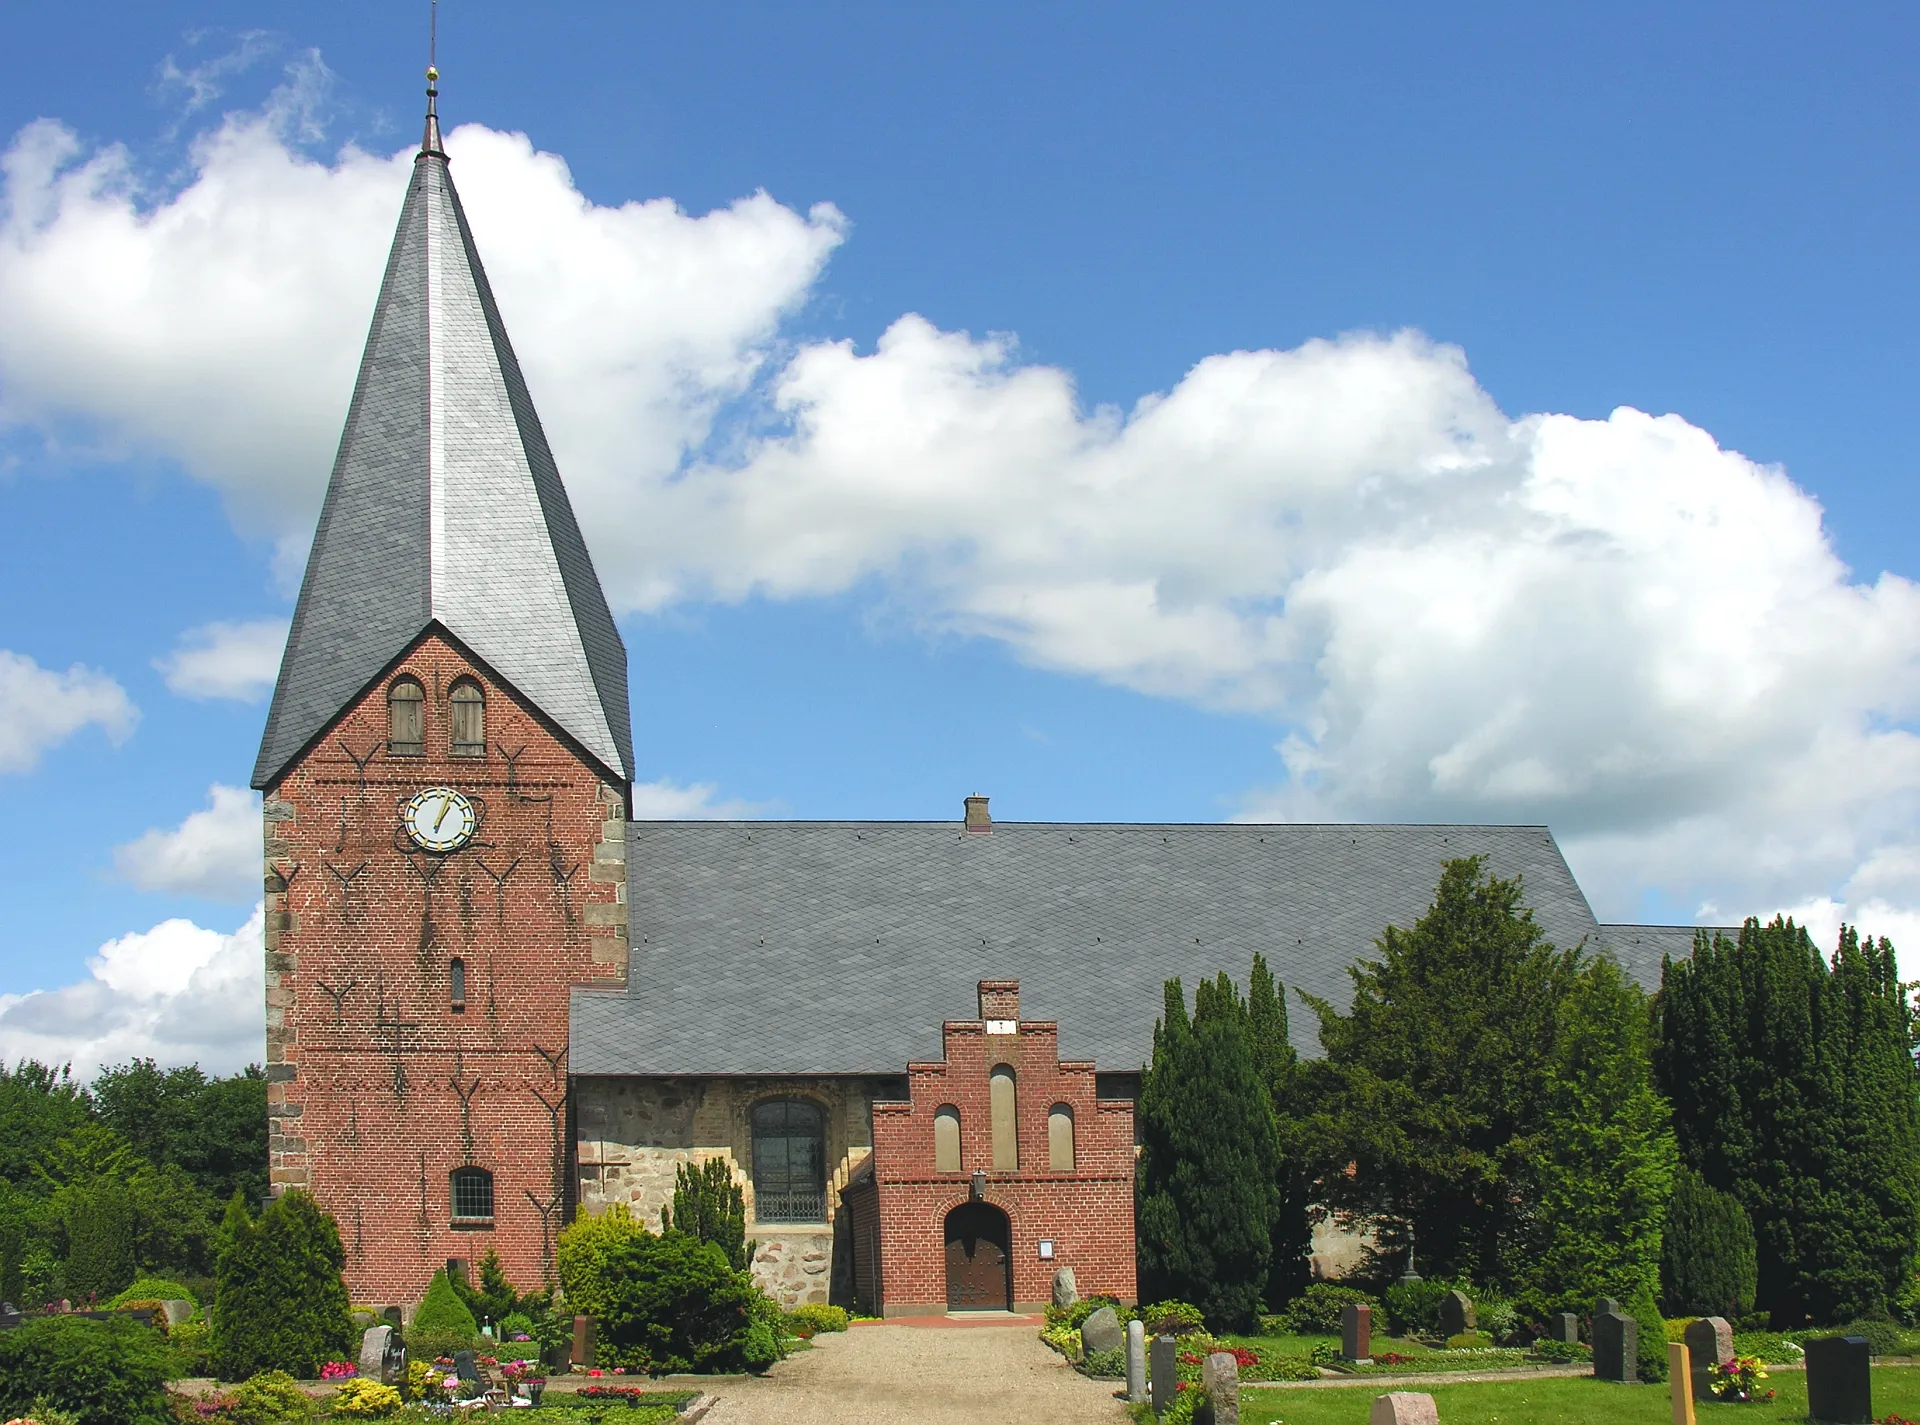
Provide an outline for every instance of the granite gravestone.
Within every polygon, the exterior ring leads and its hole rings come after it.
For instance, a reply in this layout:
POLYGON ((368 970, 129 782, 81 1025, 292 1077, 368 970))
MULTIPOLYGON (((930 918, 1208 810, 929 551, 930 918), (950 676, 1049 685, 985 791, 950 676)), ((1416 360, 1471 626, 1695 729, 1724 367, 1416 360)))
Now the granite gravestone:
POLYGON ((1087 1317, 1081 1328, 1082 1347, 1086 1354, 1102 1353, 1121 1349, 1124 1343, 1124 1335, 1116 1313, 1111 1306, 1103 1306, 1087 1317))
POLYGON ((1369 1425, 1438 1425, 1437 1406, 1431 1394, 1397 1391, 1375 1397, 1369 1413, 1369 1425))
POLYGON ((1071 1266, 1061 1266, 1055 1271, 1052 1281, 1052 1305, 1063 1310, 1072 1308, 1079 1301, 1075 1272, 1071 1266))
POLYGON ((1864 1336, 1824 1337, 1803 1342, 1810 1419, 1837 1425, 1871 1424, 1873 1417, 1871 1399, 1870 1345, 1864 1336))
POLYGON ((161 1302, 161 1308, 169 1328, 190 1321, 196 1310, 193 1302, 182 1299, 166 1299, 161 1302))
POLYGON ((1715 1367, 1731 1361, 1734 1356, 1731 1325, 1723 1317, 1702 1317, 1688 1324, 1682 1335, 1689 1354, 1694 1400, 1708 1400, 1712 1398, 1711 1383, 1715 1367))
POLYGON ((1127 1397, 1130 1403, 1140 1403, 1146 1400, 1146 1375, 1147 1371, 1145 1333, 1144 1324, 1138 1320, 1128 1322, 1126 1346, 1126 1371, 1127 1397))
POLYGON ((1568 1344, 1579 1344, 1579 1318, 1575 1313, 1567 1312, 1556 1314, 1549 1318, 1549 1339, 1568 1344))
POLYGON ((573 1323, 571 1363, 575 1366, 591 1368, 595 1362, 595 1330, 593 1318, 586 1315, 575 1315, 573 1323))
POLYGON ((1212 1408, 1214 1425, 1240 1425, 1238 1362, 1231 1352, 1221 1351, 1209 1354, 1203 1365, 1203 1382, 1212 1408))
POLYGON ((1439 1314, 1440 1333, 1443 1337, 1450 1338, 1476 1329, 1476 1312, 1471 1299, 1462 1291, 1456 1289, 1448 1292, 1441 1302, 1439 1314))
POLYGON ((1616 1298, 1602 1297, 1596 1303, 1593 1314, 1597 1316, 1611 1312, 1617 1314, 1620 1310, 1620 1304, 1616 1298))
POLYGON ((1358 1362, 1370 1360, 1371 1307, 1364 1304, 1348 1303, 1342 1308, 1342 1357, 1347 1360, 1358 1362))
POLYGON ((394 1330, 389 1326, 383 1324, 367 1328, 363 1333, 358 1360, 358 1371, 362 1378, 384 1384, 388 1382, 385 1373, 385 1364, 394 1330))
POLYGON ((1157 1416, 1163 1414, 1172 1407, 1177 1391, 1177 1339, 1170 1335, 1159 1335, 1152 1341, 1150 1380, 1152 1409, 1157 1416))
POLYGON ((1610 1310, 1595 1315, 1592 1323, 1594 1374, 1597 1379, 1623 1383, 1637 1382, 1638 1322, 1632 1317, 1610 1310))

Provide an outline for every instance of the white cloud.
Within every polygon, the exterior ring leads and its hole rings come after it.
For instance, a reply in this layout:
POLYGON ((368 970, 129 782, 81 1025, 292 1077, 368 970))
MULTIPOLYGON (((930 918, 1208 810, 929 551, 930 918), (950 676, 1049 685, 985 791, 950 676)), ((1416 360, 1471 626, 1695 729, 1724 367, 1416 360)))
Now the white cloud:
POLYGON ((271 691, 288 634, 288 619, 265 619, 239 623, 215 622, 185 632, 176 648, 154 662, 171 692, 197 699, 219 698, 255 702, 271 691))
MULTIPOLYGON (((1463 352, 1410 332, 1215 355, 1129 409, 1082 409, 1067 371, 1021 361, 1014 346, 901 317, 869 353, 845 343, 783 344, 781 321, 803 303, 846 226, 830 207, 799 215, 761 194, 697 219, 662 201, 600 208, 579 195, 560 159, 471 125, 451 135, 456 174, 504 312, 613 602, 629 612, 706 598, 808 598, 868 586, 924 627, 999 640, 1036 666, 1276 721, 1280 755, 1272 788, 1248 794, 1249 816, 1542 821, 1554 826, 1601 914, 1625 919, 1649 894, 1738 913, 1820 902, 1912 914, 1920 889, 1887 849, 1920 844, 1920 593, 1903 577, 1855 578, 1836 557, 1812 496, 1675 415, 1507 416, 1473 378, 1463 352)), ((201 143, 187 187, 147 200, 117 150, 88 155, 56 124, 30 126, 9 153, 0 247, 0 415, 45 426, 79 415, 129 444, 170 455, 225 494, 239 521, 304 547, 410 160, 346 151, 327 165, 291 153, 273 119, 238 117, 201 143)), ((670 811, 716 805, 709 790, 661 785, 649 804, 670 811)))
POLYGON ((144 891, 161 891, 243 903, 259 895, 262 873, 262 837, 259 796, 244 789, 216 784, 210 788, 208 808, 189 814, 175 829, 151 829, 134 840, 114 848, 114 860, 117 876, 144 891))
POLYGON ((632 792, 633 817, 637 820, 720 820, 765 817, 773 805, 734 798, 718 798, 716 785, 709 783, 679 784, 669 780, 635 783, 632 792))
POLYGON ((40 667, 32 658, 0 649, 0 774, 34 769, 42 755, 89 725, 101 728, 116 746, 130 735, 139 718, 138 710, 121 686, 107 674, 75 664, 62 674, 40 667))
POLYGON ((53 1063, 72 1062, 77 1075, 88 1078, 100 1067, 147 1055, 166 1065, 197 1062, 210 1072, 228 1073, 264 1058, 264 980, 263 911, 258 905, 245 923, 228 935, 177 918, 106 943, 89 962, 91 977, 59 989, 0 997, 0 1062, 30 1057, 53 1063))

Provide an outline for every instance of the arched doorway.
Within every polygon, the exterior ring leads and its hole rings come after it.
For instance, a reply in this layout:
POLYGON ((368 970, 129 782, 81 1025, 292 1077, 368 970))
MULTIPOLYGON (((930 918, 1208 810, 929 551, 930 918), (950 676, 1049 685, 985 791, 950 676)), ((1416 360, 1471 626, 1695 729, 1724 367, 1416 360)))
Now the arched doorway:
POLYGON ((1010 1222, 1005 1212, 987 1203, 969 1201, 953 1209, 945 1220, 945 1245, 948 1306, 950 1310, 1011 1310, 1010 1222))

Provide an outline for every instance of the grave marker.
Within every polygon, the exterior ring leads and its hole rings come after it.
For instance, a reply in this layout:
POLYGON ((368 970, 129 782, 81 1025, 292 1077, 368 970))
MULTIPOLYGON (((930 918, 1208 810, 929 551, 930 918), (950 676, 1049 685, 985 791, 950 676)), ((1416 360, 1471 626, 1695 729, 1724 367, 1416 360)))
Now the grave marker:
POLYGON ((1824 1337, 1803 1342, 1810 1419, 1828 1425, 1871 1425, 1873 1418, 1871 1399, 1870 1345, 1864 1336, 1824 1337))
POLYGON ((1203 1366, 1203 1380, 1213 1412, 1214 1425, 1240 1425, 1238 1362, 1231 1352, 1220 1351, 1208 1356, 1203 1366))
POLYGON ((1594 1370, 1595 1378, 1620 1383, 1637 1383, 1638 1322, 1634 1319, 1615 1310, 1596 1314, 1592 1323, 1594 1370))
POLYGON ((1128 1322, 1126 1346, 1126 1376, 1128 1400, 1132 1403, 1144 1402, 1147 1398, 1146 1389, 1146 1374, 1147 1368, 1144 1324, 1138 1320, 1128 1322))
POLYGON ((1347 1303, 1342 1310, 1342 1357, 1348 1361, 1365 1362, 1371 1360, 1371 1308, 1365 1304, 1347 1303))
POLYGON ((1155 1337, 1151 1345, 1151 1370, 1150 1375, 1152 1407, 1156 1415, 1162 1414, 1172 1407, 1177 1391, 1177 1342, 1175 1337, 1163 1334, 1155 1337))

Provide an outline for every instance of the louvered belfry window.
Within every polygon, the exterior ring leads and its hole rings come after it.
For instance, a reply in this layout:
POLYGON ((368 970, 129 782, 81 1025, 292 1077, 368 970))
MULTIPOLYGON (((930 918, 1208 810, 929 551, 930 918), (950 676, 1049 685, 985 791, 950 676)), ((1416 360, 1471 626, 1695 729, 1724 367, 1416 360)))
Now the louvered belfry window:
POLYGON ((484 693, 473 679, 462 679, 454 685, 451 695, 451 751, 453 756, 472 757, 484 756, 486 743, 484 693))
POLYGON ((421 684, 411 676, 395 679, 389 691, 390 732, 389 752, 397 756, 419 756, 424 754, 424 694, 421 684))

